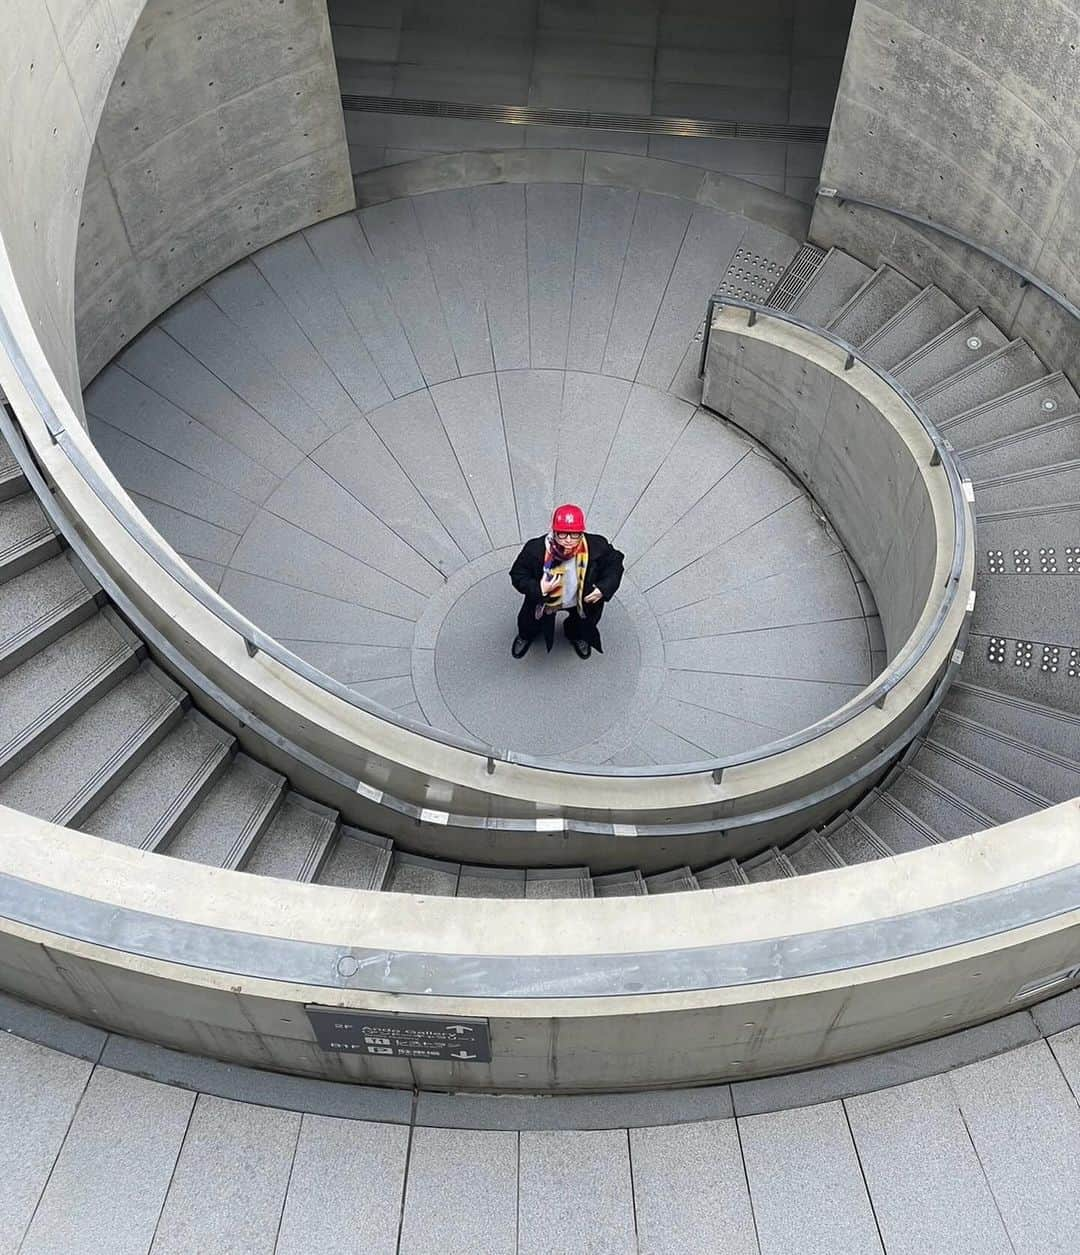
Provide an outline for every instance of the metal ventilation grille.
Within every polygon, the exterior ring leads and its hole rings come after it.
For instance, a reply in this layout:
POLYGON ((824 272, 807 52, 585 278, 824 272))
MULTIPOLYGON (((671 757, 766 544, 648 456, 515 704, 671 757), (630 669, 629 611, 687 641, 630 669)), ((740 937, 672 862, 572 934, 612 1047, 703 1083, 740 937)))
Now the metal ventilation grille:
POLYGON ((700 138, 722 138, 793 143, 824 143, 828 135, 828 127, 764 122, 760 123, 729 120, 709 121, 695 119, 519 106, 505 106, 380 96, 343 94, 341 98, 344 110, 395 115, 487 121, 518 125, 551 125, 700 138))
POLYGON ((788 309, 793 301, 817 271, 826 255, 826 251, 810 243, 805 243, 779 279, 764 303, 776 309, 788 309))

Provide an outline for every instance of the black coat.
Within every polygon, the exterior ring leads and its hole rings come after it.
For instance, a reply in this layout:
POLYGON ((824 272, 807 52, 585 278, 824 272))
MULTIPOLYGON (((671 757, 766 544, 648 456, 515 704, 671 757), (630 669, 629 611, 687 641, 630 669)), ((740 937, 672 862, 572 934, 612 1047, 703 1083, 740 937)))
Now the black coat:
MULTIPOLYGON (((589 554, 585 574, 583 596, 598 588, 603 595, 603 600, 593 605, 584 605, 580 636, 602 652, 597 624, 605 602, 610 600, 619 588, 623 574, 624 555, 612 545, 607 538, 598 534, 585 533, 589 554)), ((544 601, 540 586, 546 549, 546 535, 527 540, 510 569, 510 578, 514 588, 524 597, 523 614, 527 617, 535 612, 535 607, 544 601)), ((550 615, 542 623, 550 649, 555 616, 550 615)))

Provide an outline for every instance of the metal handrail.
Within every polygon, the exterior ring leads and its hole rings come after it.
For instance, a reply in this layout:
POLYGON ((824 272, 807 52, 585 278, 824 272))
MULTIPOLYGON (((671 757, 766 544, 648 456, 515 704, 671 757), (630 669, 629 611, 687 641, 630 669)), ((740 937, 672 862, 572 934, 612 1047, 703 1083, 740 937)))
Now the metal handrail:
MULTIPOLYGON (((52 439, 111 516, 159 567, 214 617, 242 639, 249 657, 261 652, 309 682, 367 714, 429 740, 486 759, 489 775, 498 761, 547 772, 613 778, 667 777, 711 774, 717 784, 727 769, 771 758, 821 737, 875 706, 882 708, 889 694, 924 657, 955 600, 967 531, 963 487, 949 446, 902 387, 890 375, 862 357, 856 348, 829 332, 810 326, 789 313, 716 295, 710 300, 702 356, 704 362, 713 313, 718 303, 748 309, 752 322, 761 314, 798 326, 828 339, 849 354, 849 365, 859 360, 896 391, 916 415, 935 446, 934 464, 940 461, 947 476, 953 501, 955 539, 949 590, 932 623, 925 630, 916 651, 897 668, 888 669, 847 706, 820 721, 783 738, 733 755, 664 767, 661 771, 646 767, 617 767, 561 762, 485 745, 404 717, 357 694, 262 631, 211 588, 202 582, 154 531, 139 512, 125 502, 73 438, 35 378, 4 315, 0 309, 0 346, 8 355, 52 439)), ((5 408, 25 439, 26 434, 10 402, 5 408)))
POLYGON ((995 248, 981 243, 946 224, 902 208, 853 194, 846 191, 822 184, 817 187, 816 196, 826 199, 833 199, 840 205, 846 202, 878 210, 933 230, 952 239, 985 256, 1015 274, 1021 281, 1021 287, 1033 286, 1075 319, 1080 321, 1080 308, 1038 276, 1007 257, 995 248))

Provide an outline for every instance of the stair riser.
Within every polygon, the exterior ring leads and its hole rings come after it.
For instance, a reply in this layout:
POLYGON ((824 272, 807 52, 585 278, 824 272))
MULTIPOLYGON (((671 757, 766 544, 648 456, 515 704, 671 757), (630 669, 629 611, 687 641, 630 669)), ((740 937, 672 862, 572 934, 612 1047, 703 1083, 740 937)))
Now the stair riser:
POLYGON ((268 789, 265 801, 239 835, 223 865, 226 870, 242 870, 251 857, 257 845, 283 804, 285 797, 285 788, 279 787, 275 789, 268 789))
POLYGON ((140 848, 157 853, 165 853, 171 841, 194 814, 227 769, 235 752, 235 746, 221 746, 205 759, 187 792, 169 811, 163 822, 145 837, 140 844, 140 848))
POLYGON ((0 555, 0 583, 4 583, 36 567, 59 553, 61 549, 61 543, 55 534, 50 532, 32 538, 0 555))
POLYGON ((95 614, 104 598, 95 598, 88 591, 84 597, 71 600, 40 620, 12 639, 0 653, 0 677, 6 675, 95 614))
POLYGON ((105 662, 73 692, 67 694, 49 710, 45 712, 6 749, 0 759, 0 780, 5 779, 30 759, 46 744, 66 728, 139 665, 140 659, 136 653, 125 650, 105 662))
POLYGON ((96 778, 54 818, 54 822, 67 826, 78 827, 85 822, 97 807, 124 781, 183 718, 184 707, 177 701, 159 712, 156 716, 134 732, 129 744, 109 765, 107 772, 100 773, 100 779, 96 778))

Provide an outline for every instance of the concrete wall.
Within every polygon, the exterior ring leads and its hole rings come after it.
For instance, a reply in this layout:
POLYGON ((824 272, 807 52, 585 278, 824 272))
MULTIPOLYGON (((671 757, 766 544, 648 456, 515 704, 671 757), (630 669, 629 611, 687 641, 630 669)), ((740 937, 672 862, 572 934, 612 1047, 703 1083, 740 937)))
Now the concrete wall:
POLYGON ((215 0, 211 3, 148 0, 113 77, 90 156, 80 222, 75 283, 75 322, 83 386, 151 319, 205 279, 254 250, 312 222, 351 209, 354 199, 325 0, 215 0))
MULTIPOLYGON (((76 245, 83 185, 94 136, 112 79, 143 5, 143 0, 21 0, 0 5, 0 81, 4 86, 0 104, 0 239, 28 320, 62 392, 77 411, 81 410, 75 355, 73 288, 76 245)), ((13 290, 4 297, 13 301, 18 299, 13 290)))
POLYGON ((646 1088, 762 1076, 876 1052, 990 1019, 1075 983, 1080 919, 1080 804, 1075 800, 981 834, 889 859, 817 874, 813 893, 802 878, 682 894, 594 900, 483 900, 365 892, 244 875, 137 851, 0 808, 0 988, 93 1024, 172 1047, 272 1070, 401 1087, 557 1092, 646 1088), (358 1010, 490 1018, 493 1060, 488 1064, 337 1054, 319 1049, 303 1008, 310 1003, 358 1010))
MULTIPOLYGON (((1080 3, 1070 0, 858 0, 822 173, 822 183, 939 221, 993 248, 1080 305, 1080 3)), ((929 229, 909 225, 891 215, 819 199, 810 235, 822 245, 839 244, 869 263, 885 256, 919 281, 938 283, 964 305, 979 305, 1013 335, 1027 337, 1048 362, 1077 378, 1076 349, 1080 343, 1074 321, 1034 288, 1024 289, 1013 273, 929 229)))

